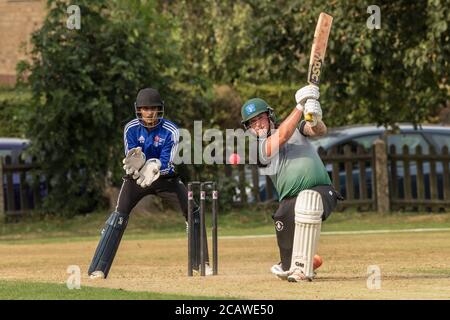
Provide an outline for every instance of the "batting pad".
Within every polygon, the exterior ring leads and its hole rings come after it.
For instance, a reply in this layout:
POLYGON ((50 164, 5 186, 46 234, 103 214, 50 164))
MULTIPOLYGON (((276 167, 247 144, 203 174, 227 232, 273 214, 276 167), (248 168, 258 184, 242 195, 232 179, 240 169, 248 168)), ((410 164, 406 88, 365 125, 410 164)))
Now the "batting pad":
POLYGON ((314 275, 313 264, 313 258, 316 252, 320 234, 323 210, 323 204, 321 194, 313 190, 304 190, 298 194, 295 206, 295 229, 291 267, 291 271, 299 267, 307 279, 312 279, 314 275))
POLYGON ((87 274, 91 275, 95 271, 102 271, 106 278, 108 274, 115 256, 120 243, 128 221, 128 215, 117 212, 113 212, 107 221, 104 228, 103 228, 101 237, 87 274))

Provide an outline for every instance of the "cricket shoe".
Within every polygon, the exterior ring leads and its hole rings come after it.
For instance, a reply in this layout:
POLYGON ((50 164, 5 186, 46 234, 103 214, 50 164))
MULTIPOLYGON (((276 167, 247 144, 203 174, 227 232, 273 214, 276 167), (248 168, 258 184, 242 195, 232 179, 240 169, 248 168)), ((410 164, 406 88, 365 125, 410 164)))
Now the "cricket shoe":
POLYGON ((277 264, 276 264, 271 267, 271 271, 278 279, 283 280, 287 280, 289 275, 289 270, 287 271, 285 271, 282 269, 281 262, 277 264))
POLYGON ((94 280, 97 279, 105 279, 105 274, 101 271, 93 271, 95 272, 91 273, 89 277, 94 280))
MULTIPOLYGON (((205 264, 205 276, 211 276, 213 275, 213 271, 209 264, 205 264)), ((200 265, 198 269, 194 269, 193 272, 196 274, 200 274, 200 265)))
POLYGON ((321 266, 323 262, 322 258, 318 255, 315 255, 313 259, 313 268, 314 272, 312 277, 306 277, 300 268, 296 268, 288 275, 287 280, 290 282, 296 282, 305 281, 303 280, 311 281, 315 278, 317 274, 315 271, 317 269, 321 266))
POLYGON ((310 281, 315 277, 306 277, 300 268, 295 268, 289 275, 287 278, 287 279, 289 282, 293 282, 310 281))
POLYGON ((211 276, 213 275, 213 271, 211 267, 210 268, 209 264, 206 264, 205 267, 205 275, 207 276, 211 276))

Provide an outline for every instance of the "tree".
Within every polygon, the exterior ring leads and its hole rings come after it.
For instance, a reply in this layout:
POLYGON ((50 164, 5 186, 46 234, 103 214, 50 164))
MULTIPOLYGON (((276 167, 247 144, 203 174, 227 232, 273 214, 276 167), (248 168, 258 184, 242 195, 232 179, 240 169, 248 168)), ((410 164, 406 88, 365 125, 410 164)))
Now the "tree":
MULTIPOLYGON (((277 87, 292 99, 295 89, 305 84, 310 50, 315 27, 319 13, 325 11, 334 17, 324 69, 321 91, 321 100, 327 122, 330 126, 369 122, 392 127, 398 122, 424 123, 432 120, 440 105, 444 105, 449 95, 449 40, 448 25, 450 10, 444 1, 433 0, 416 2, 403 0, 379 2, 382 23, 380 30, 371 30, 365 25, 369 16, 366 2, 331 1, 258 0, 225 1, 210 0, 199 2, 179 1, 171 9, 182 17, 179 22, 182 32, 181 46, 187 63, 194 74, 203 73, 216 84, 231 84, 241 93, 245 87, 256 85, 277 87), (284 89, 293 87, 292 92, 284 89)), ((280 98, 270 101, 276 107, 281 108, 280 115, 292 106, 280 98)), ((250 97, 242 96, 243 101, 250 97)))
POLYGON ((28 134, 32 139, 31 153, 36 156, 50 184, 50 193, 45 202, 45 208, 50 211, 76 213, 90 211, 102 204, 102 195, 106 176, 111 172, 117 181, 121 174, 120 161, 123 157, 122 131, 124 124, 134 116, 133 103, 138 89, 148 86, 158 88, 165 95, 178 59, 172 47, 169 22, 157 13, 155 1, 108 1, 104 0, 90 1, 84 0, 77 3, 81 9, 81 30, 70 30, 65 27, 67 17, 66 8, 70 5, 68 1, 50 0, 48 4, 48 14, 41 29, 33 34, 32 64, 23 72, 30 72, 29 80, 33 94, 33 108, 28 120, 28 134))

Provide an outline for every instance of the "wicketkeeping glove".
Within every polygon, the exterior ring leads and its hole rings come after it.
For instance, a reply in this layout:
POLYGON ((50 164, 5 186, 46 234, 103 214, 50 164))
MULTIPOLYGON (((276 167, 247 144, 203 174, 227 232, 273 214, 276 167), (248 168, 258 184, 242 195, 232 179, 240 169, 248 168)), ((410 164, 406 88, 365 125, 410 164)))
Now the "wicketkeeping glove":
POLYGON ((150 186, 154 181, 158 179, 160 175, 160 171, 161 163, 159 159, 153 158, 148 160, 147 160, 144 165, 139 172, 139 175, 137 179, 137 184, 144 188, 150 186))
POLYGON ((123 164, 124 164, 123 168, 128 175, 133 175, 133 178, 136 179, 140 169, 141 169, 144 164, 146 159, 145 155, 142 151, 141 147, 135 147, 137 148, 130 149, 127 153, 126 157, 123 160, 123 164))
POLYGON ((310 115, 309 120, 310 126, 312 127, 316 126, 319 121, 321 121, 322 117, 322 110, 320 104, 317 100, 309 99, 308 99, 305 104, 304 111, 305 114, 310 115))

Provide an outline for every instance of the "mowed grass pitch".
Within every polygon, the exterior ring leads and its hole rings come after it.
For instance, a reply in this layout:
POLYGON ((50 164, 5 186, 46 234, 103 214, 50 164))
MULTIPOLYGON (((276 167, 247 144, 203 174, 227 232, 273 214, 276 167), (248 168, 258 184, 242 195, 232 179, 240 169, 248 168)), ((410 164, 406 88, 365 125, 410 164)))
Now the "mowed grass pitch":
POLYGON ((66 284, 43 283, 35 282, 9 281, 0 281, 0 299, 17 300, 67 300, 108 300, 112 299, 117 300, 181 300, 220 299, 212 297, 196 296, 158 293, 152 292, 138 292, 128 291, 121 289, 116 289, 96 288, 84 286, 79 289, 75 289, 69 290, 66 284))
POLYGON ((310 283, 290 283, 276 279, 269 271, 270 266, 279 261, 275 237, 248 237, 219 238, 220 276, 206 277, 186 277, 186 238, 129 240, 125 237, 108 280, 93 281, 87 277, 86 272, 97 241, 56 242, 31 244, 0 244, 0 298, 5 299, 184 299, 192 298, 293 299, 450 299, 450 231, 436 232, 372 234, 322 235, 318 252, 324 258, 324 265, 319 269, 317 279, 310 283), (70 275, 66 272, 68 265, 78 265, 82 270, 81 290, 68 290, 64 284, 70 275), (381 271, 381 289, 367 289, 367 267, 377 265, 381 271))

